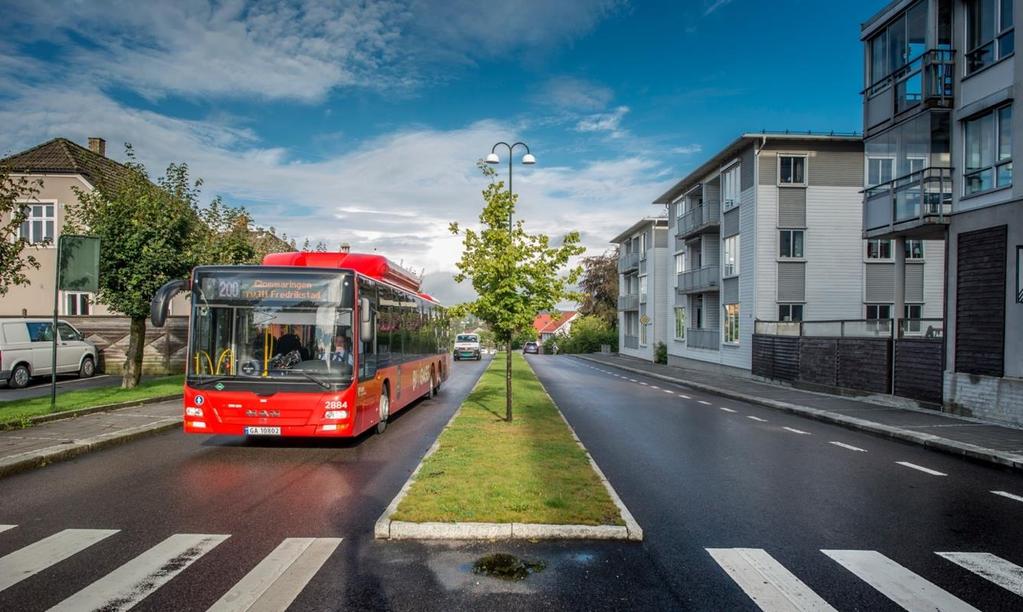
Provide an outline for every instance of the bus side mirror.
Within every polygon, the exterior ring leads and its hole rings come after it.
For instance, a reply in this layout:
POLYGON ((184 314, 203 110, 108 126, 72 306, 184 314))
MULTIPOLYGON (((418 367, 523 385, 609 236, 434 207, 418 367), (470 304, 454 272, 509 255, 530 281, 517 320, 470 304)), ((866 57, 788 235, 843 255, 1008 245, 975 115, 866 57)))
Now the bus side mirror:
POLYGON ((368 298, 360 298, 360 337, 361 341, 372 342, 375 332, 370 301, 368 298))
POLYGON ((187 281, 180 279, 171 281, 167 283, 157 290, 151 302, 151 321, 155 327, 162 327, 165 323, 170 303, 173 297, 178 293, 184 290, 187 281))

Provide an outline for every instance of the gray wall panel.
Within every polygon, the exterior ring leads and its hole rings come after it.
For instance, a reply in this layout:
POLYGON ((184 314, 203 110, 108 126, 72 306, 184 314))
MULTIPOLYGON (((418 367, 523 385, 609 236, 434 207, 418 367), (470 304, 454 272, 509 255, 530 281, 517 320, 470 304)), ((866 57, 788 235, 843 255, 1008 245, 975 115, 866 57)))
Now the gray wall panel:
MULTIPOLYGON (((865 300, 869 303, 889 303, 894 302, 894 285, 895 273, 894 264, 888 263, 870 263, 865 266, 865 300)), ((902 316, 894 312, 893 316, 902 316)))
POLYGON ((809 159, 808 178, 810 186, 829 186, 862 187, 864 182, 863 155, 862 150, 857 151, 820 150, 809 159))
POLYGON ((729 278, 722 281, 722 290, 721 294, 722 304, 735 304, 739 303, 739 278, 729 278))
POLYGON ((782 262, 778 264, 778 281, 777 298, 779 302, 800 301, 805 301, 805 272, 806 264, 803 262, 782 262))
POLYGON ((905 293, 904 298, 906 302, 924 302, 924 264, 911 264, 907 263, 905 267, 905 293))
POLYGON ((777 157, 772 154, 761 154, 759 157, 759 183, 762 185, 777 185, 777 157))
POLYGON ((754 149, 751 145, 740 154, 740 161, 741 165, 740 172, 740 192, 754 186, 754 165, 754 149))
POLYGON ((737 209, 733 209, 728 212, 724 213, 722 225, 722 237, 729 237, 740 233, 739 220, 739 214, 741 212, 737 209))
POLYGON ((805 188, 779 188, 779 197, 778 226, 781 228, 802 228, 806 227, 806 205, 807 193, 805 188))

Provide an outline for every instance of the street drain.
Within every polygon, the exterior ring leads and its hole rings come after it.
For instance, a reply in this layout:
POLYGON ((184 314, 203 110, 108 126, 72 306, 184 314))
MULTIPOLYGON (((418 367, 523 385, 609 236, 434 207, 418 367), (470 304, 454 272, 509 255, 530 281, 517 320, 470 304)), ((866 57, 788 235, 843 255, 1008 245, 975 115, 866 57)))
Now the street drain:
POLYGON ((482 574, 506 580, 522 581, 529 575, 546 569, 546 563, 542 561, 533 561, 522 559, 506 553, 496 553, 479 558, 473 565, 473 573, 482 574))

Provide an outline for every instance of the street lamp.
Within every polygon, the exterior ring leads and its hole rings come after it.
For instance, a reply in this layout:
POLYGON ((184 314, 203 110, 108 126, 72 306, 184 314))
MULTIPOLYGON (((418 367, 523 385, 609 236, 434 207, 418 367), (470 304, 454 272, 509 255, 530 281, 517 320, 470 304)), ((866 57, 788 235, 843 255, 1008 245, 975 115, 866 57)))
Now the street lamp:
MULTIPOLYGON (((508 149, 508 184, 509 202, 511 202, 513 194, 512 185, 513 152, 515 148, 520 146, 525 148, 526 152, 521 161, 522 165, 533 165, 537 162, 535 158, 531 153, 527 144, 521 142, 517 142, 511 145, 503 141, 497 143, 492 147, 492 151, 485 159, 486 163, 494 165, 500 163, 500 159, 495 150, 502 145, 508 149)), ((510 210, 509 215, 509 232, 511 235, 513 231, 512 222, 512 214, 510 210)))

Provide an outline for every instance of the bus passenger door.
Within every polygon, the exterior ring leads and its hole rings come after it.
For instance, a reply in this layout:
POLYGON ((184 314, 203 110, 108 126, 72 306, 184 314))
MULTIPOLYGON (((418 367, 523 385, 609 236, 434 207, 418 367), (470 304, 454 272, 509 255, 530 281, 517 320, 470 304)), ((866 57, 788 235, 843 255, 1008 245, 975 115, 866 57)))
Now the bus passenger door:
POLYGON ((358 309, 358 348, 357 352, 358 364, 357 390, 356 403, 357 407, 356 426, 360 431, 377 422, 378 399, 382 388, 376 378, 378 366, 377 339, 378 318, 377 311, 376 287, 365 280, 360 278, 358 309))

